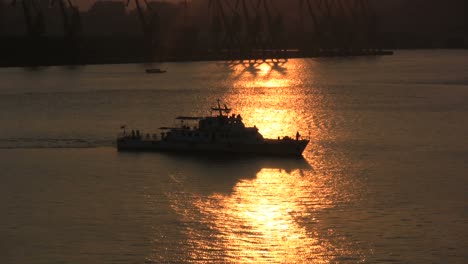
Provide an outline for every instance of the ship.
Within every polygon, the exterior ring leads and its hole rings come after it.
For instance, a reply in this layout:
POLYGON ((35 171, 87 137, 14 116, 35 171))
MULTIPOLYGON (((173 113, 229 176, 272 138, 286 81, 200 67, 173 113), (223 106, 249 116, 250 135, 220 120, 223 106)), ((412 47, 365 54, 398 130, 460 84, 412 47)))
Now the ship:
POLYGON ((262 156, 266 155, 277 156, 301 156, 310 139, 302 136, 297 132, 294 138, 289 136, 280 137, 273 139, 263 137, 256 126, 250 127, 244 125, 241 114, 231 114, 231 109, 226 106, 222 107, 219 99, 216 107, 211 107, 211 115, 203 117, 189 116, 179 116, 175 119, 180 121, 180 125, 173 127, 160 127, 161 132, 158 134, 146 134, 136 130, 127 131, 125 126, 120 127, 123 131, 117 138, 117 147, 118 151, 152 151, 186 153, 255 155, 262 156), (190 122, 195 122, 195 126, 189 126, 190 122))

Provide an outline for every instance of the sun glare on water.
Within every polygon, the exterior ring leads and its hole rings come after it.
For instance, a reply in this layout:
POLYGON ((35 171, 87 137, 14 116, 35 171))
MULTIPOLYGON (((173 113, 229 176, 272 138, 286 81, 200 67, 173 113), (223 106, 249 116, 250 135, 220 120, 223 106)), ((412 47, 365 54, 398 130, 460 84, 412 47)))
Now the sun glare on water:
MULTIPOLYGON (((239 64, 234 67, 233 77, 230 81, 231 92, 227 93, 222 100, 229 103, 237 113, 241 113, 247 126, 257 126, 264 137, 269 138, 274 138, 288 136, 294 136, 296 132, 307 126, 306 120, 301 120, 303 115, 300 113, 308 108, 305 95, 306 91, 301 88, 302 79, 301 62, 297 61, 289 61, 285 63, 269 63, 265 62, 254 66, 247 66, 243 64, 239 64)), ((306 136, 309 131, 303 131, 300 132, 306 136)))
MULTIPOLYGON (((213 175, 224 186, 230 179, 232 184, 228 191, 216 191, 200 194, 186 190, 179 192, 170 198, 173 210, 181 216, 186 226, 182 231, 190 246, 186 251, 195 263, 217 262, 230 263, 333 263, 338 251, 342 255, 350 254, 348 244, 342 241, 338 244, 325 236, 337 232, 331 228, 323 227, 319 215, 334 207, 333 197, 337 194, 337 189, 325 183, 334 175, 316 175, 311 165, 320 167, 331 162, 315 155, 308 155, 301 161, 293 161, 293 166, 283 166, 282 162, 274 161, 272 165, 252 161, 239 164, 235 160, 233 167, 227 168, 224 164, 217 168, 211 163, 201 167, 197 177, 204 179, 213 175)), ((314 121, 310 118, 319 114, 322 97, 316 87, 306 87, 301 83, 304 76, 302 68, 313 69, 313 65, 304 66, 304 61, 291 61, 283 65, 271 65, 264 63, 246 70, 244 65, 236 65, 227 85, 229 89, 220 100, 233 108, 232 113, 241 114, 245 125, 251 127, 256 126, 265 138, 274 138, 293 135, 300 130, 303 136, 307 136, 306 127, 314 121)), ((209 178, 203 187, 213 186, 213 179, 209 178)), ((308 78, 313 78, 313 74, 307 73, 308 78)), ((193 175, 193 168, 189 171, 193 175)))
MULTIPOLYGON (((301 225, 301 218, 310 217, 307 206, 301 202, 302 197, 310 196, 310 191, 305 188, 305 183, 300 180, 300 171, 296 170, 290 173, 274 168, 265 168, 258 172, 254 180, 242 180, 235 186, 232 195, 214 194, 207 199, 197 201, 196 206, 205 219, 210 219, 214 235, 214 244, 208 243, 201 245, 197 245, 197 248, 221 250, 228 253, 225 260, 229 262, 254 263, 292 263, 296 262, 303 263, 313 259, 315 263, 327 263, 327 259, 323 258, 326 242, 320 240, 312 231, 301 225)), ((328 201, 317 200, 315 210, 327 207, 328 201)), ((200 251, 196 250, 193 257, 198 259, 200 251)))

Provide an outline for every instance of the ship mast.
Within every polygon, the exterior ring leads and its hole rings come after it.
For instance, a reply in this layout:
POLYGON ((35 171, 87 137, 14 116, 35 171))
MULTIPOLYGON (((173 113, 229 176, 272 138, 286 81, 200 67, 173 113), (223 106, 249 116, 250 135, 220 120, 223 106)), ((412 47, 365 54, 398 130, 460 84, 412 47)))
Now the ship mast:
POLYGON ((224 104, 224 108, 221 107, 220 103, 220 99, 217 99, 217 107, 212 107, 211 110, 214 111, 219 111, 219 116, 223 116, 223 112, 226 112, 224 113, 229 114, 231 110, 232 109, 228 108, 226 104, 224 104))

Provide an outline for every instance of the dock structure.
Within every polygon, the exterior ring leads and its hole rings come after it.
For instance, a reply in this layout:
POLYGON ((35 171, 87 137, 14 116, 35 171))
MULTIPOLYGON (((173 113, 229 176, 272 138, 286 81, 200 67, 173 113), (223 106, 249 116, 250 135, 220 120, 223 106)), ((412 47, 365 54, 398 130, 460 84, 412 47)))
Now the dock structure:
POLYGON ((107 1, 111 8, 105 9, 106 1, 99 1, 87 11, 80 13, 75 5, 69 0, 51 0, 52 4, 57 2, 62 15, 63 37, 47 34, 45 27, 51 16, 46 14, 53 5, 48 7, 38 0, 15 0, 11 6, 3 6, 4 11, 16 5, 16 1, 20 2, 24 12, 25 36, 0 37, 2 49, 12 51, 14 47, 23 52, 3 54, 2 67, 12 63, 53 64, 75 63, 79 64, 100 63, 208 60, 282 60, 301 57, 389 55, 393 52, 383 50, 379 38, 378 18, 369 0, 294 0, 288 1, 270 0, 186 0, 177 4, 167 2, 139 0, 127 0, 120 2, 107 1), (127 21, 131 32, 127 35, 105 32, 105 36, 87 34, 86 30, 95 30, 86 20, 92 18, 86 13, 91 13, 95 16, 101 12, 103 21, 114 21, 109 14, 110 10, 120 10, 117 16, 127 16, 123 20, 127 21))
POLYGON ((393 52, 383 50, 378 40, 378 27, 377 19, 369 0, 300 0, 284 2, 271 0, 209 0, 208 5, 210 18, 211 38, 210 55, 214 57, 237 59, 279 59, 299 57, 389 55, 393 52), (296 14, 296 18, 288 17, 287 7, 292 14, 296 14))

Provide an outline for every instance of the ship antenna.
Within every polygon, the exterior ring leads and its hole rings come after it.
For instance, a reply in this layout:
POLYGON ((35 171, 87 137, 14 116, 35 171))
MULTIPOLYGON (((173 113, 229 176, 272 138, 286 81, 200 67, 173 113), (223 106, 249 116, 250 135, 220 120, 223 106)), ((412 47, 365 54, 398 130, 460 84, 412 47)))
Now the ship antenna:
POLYGON ((222 116, 222 110, 220 104, 220 100, 218 97, 217 101, 219 113, 220 116, 222 116))

